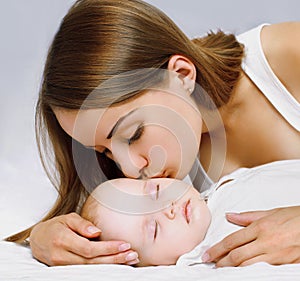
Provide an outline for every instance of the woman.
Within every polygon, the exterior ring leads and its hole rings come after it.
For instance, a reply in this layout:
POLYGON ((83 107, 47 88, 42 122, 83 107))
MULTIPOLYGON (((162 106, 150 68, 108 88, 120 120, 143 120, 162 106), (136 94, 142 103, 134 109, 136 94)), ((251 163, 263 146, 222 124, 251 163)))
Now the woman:
MULTIPOLYGON (((251 167, 277 160, 300 158, 299 112, 300 90, 299 76, 300 72, 300 23, 288 23, 259 27, 236 40, 235 36, 221 32, 190 41, 167 16, 150 5, 141 1, 93 0, 82 0, 76 2, 65 17, 54 39, 48 55, 37 110, 37 134, 40 140, 40 150, 43 160, 53 149, 54 159, 52 170, 48 169, 48 174, 59 191, 59 196, 55 205, 43 221, 31 228, 8 239, 19 242, 29 237, 33 255, 39 260, 49 265, 92 263, 134 263, 138 256, 132 253, 126 241, 88 241, 100 237, 101 231, 89 222, 74 213, 89 191, 103 180, 103 175, 94 164, 99 162, 107 178, 126 176, 131 178, 148 177, 169 177, 184 178, 189 172, 198 153, 202 166, 210 179, 214 181, 242 166, 251 167), (182 130, 176 131, 177 123, 182 130), (190 137, 184 139, 185 132, 190 137)), ((209 250, 202 259, 217 261, 218 266, 249 264, 259 261, 266 261, 272 264, 291 263, 299 257, 300 207, 268 211, 229 215, 228 220, 248 227, 229 236, 209 250)))

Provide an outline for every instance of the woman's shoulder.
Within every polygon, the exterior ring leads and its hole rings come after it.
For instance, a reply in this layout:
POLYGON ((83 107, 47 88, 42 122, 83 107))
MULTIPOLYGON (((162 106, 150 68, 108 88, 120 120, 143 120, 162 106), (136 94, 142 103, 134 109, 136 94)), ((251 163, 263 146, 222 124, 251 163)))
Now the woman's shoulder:
POLYGON ((264 27, 262 33, 262 40, 272 41, 274 43, 278 42, 279 43, 284 43, 290 46, 291 47, 295 47, 295 44, 292 44, 291 40, 295 43, 300 41, 300 21, 298 22, 285 22, 273 24, 264 25, 264 27))
POLYGON ((273 24, 264 26, 261 32, 261 43, 265 56, 273 71, 293 96, 300 102, 300 84, 299 80, 300 74, 300 22, 285 22, 283 23, 273 24))

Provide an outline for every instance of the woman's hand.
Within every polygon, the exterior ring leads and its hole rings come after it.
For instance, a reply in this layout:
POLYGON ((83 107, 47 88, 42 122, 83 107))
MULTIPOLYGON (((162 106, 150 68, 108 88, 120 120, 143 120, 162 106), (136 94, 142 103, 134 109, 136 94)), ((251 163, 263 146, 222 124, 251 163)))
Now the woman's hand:
POLYGON ((90 222, 84 219, 75 213, 59 216, 42 223, 37 224, 33 229, 30 236, 30 244, 33 256, 38 260, 50 266, 57 265, 82 264, 97 264, 104 263, 127 264, 134 264, 139 262, 137 253, 130 250, 130 245, 123 241, 91 241, 87 238, 99 238, 101 231, 90 222))
POLYGON ((228 236, 218 243, 206 251, 202 258, 205 262, 215 261, 217 267, 232 266, 243 266, 252 264, 258 262, 266 262, 270 264, 277 265, 291 263, 300 263, 300 206, 290 207, 274 209, 267 211, 247 212, 239 214, 227 214, 227 220, 233 223, 246 227, 228 236))

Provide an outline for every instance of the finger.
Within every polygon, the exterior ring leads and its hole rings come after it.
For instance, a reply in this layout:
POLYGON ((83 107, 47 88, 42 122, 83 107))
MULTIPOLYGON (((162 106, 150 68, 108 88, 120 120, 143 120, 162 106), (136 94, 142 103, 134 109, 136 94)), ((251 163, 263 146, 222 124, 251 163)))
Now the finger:
POLYGON ((85 258, 79 255, 77 255, 71 252, 65 251, 63 252, 58 252, 48 260, 47 264, 51 266, 66 265, 92 264, 131 264, 129 265, 135 264, 139 262, 139 260, 136 253, 131 251, 124 252, 109 256, 105 256, 97 257, 90 259, 85 258))
POLYGON ((65 251, 57 251, 52 254, 51 253, 47 259, 47 263, 46 264, 50 266, 54 266, 71 265, 85 264, 85 258, 82 257, 75 254, 71 252, 65 251))
POLYGON ((264 254, 263 249, 264 248, 255 241, 252 242, 247 244, 246 244, 231 251, 225 256, 216 262, 216 267, 237 266, 241 265, 242 264, 246 261, 254 258, 263 254, 264 254))
POLYGON ((93 258, 100 256, 112 255, 129 250, 132 246, 130 244, 123 241, 90 241, 87 239, 78 235, 70 230, 64 234, 65 238, 60 240, 63 240, 61 245, 56 245, 57 247, 66 249, 66 250, 83 257, 88 259, 93 258))
POLYGON ((92 259, 85 259, 85 263, 88 264, 123 264, 132 265, 136 264, 140 262, 138 258, 138 254, 136 252, 130 251, 125 252, 119 253, 114 255, 97 257, 92 259))
POLYGON ((100 235, 101 231, 101 230, 94 225, 89 221, 82 218, 82 217, 75 213, 71 213, 67 215, 65 215, 65 222, 69 228, 81 235, 90 238, 97 237, 100 235))
POLYGON ((244 228, 233 233, 223 239, 223 240, 216 244, 206 251, 202 257, 203 262, 208 262, 215 261, 226 255, 231 251, 234 249, 239 247, 256 239, 257 236, 256 231, 254 227, 250 228, 244 228))
POLYGON ((252 223, 252 222, 262 218, 273 213, 277 211, 277 209, 271 209, 273 210, 263 211, 255 211, 239 213, 228 213, 226 214, 226 218, 229 222, 242 226, 247 226, 252 223))
POLYGON ((262 255, 260 255, 252 258, 246 261, 245 261, 238 266, 242 266, 241 267, 247 266, 260 262, 264 262, 271 263, 266 260, 270 259, 271 258, 267 256, 269 255, 264 254, 262 255))
POLYGON ((247 266, 255 263, 262 262, 266 262, 273 265, 280 265, 285 264, 300 263, 300 247, 290 247, 274 253, 266 254, 259 255, 250 259, 246 260, 242 263, 241 262, 240 266, 247 266))
POLYGON ((92 258, 102 256, 112 255, 127 251, 131 248, 130 244, 123 241, 96 241, 98 242, 90 241, 82 241, 84 242, 80 244, 79 243, 77 248, 73 252, 82 256, 86 258, 92 258))

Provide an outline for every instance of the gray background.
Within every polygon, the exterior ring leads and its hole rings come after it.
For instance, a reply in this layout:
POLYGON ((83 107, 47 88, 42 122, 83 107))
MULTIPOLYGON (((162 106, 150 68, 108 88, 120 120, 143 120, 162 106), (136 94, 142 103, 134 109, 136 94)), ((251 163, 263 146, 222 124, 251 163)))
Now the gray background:
MULTIPOLYGON (((46 178, 40 164, 35 143, 34 130, 34 108, 37 98, 43 66, 48 48, 62 18, 74 0, 0 0, 0 93, 1 97, 0 122, 0 221, 0 237, 32 223, 41 216, 52 203, 55 197, 55 192, 46 178), (13 227, 4 229, 2 223, 8 223, 13 227)), ((258 0, 244 1, 232 0, 220 1, 212 0, 206 1, 184 0, 150 0, 146 2, 151 3, 165 11, 183 30, 190 37, 200 36, 210 30, 220 29, 236 33, 242 32, 264 22, 274 23, 282 21, 300 20, 300 4, 299 0, 276 1, 272 0, 258 0)))

